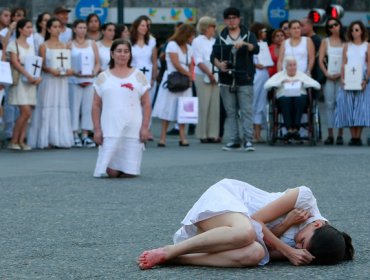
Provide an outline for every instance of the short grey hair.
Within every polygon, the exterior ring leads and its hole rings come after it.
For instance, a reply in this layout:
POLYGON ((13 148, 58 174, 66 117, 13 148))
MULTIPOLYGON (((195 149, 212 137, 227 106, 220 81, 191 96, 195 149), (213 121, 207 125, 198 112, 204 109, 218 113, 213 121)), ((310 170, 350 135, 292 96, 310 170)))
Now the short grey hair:
POLYGON ((293 61, 297 63, 297 59, 293 56, 286 56, 284 59, 284 68, 286 68, 288 62, 289 62, 293 61))
POLYGON ((216 25, 216 19, 208 16, 204 16, 200 18, 197 25, 197 32, 200 34, 204 34, 209 26, 212 25, 216 25))

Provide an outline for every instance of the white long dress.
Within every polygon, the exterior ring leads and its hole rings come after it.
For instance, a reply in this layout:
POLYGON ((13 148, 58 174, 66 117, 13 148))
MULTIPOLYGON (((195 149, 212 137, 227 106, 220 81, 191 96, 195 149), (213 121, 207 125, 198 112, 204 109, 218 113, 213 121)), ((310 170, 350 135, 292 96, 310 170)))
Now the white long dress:
POLYGON ((139 175, 140 171, 142 155, 144 148, 144 144, 140 142, 140 132, 143 116, 141 102, 141 97, 150 88, 145 77, 139 70, 135 69, 127 78, 120 78, 115 76, 108 70, 100 73, 94 85, 96 92, 102 99, 101 126, 103 137, 103 143, 99 148, 98 157, 94 174, 95 177, 107 176, 106 171, 108 167, 128 174, 139 175))
MULTIPOLYGON (((196 235, 197 231, 196 223, 224 213, 233 212, 241 213, 250 218, 256 212, 271 202, 282 196, 285 192, 270 193, 257 188, 247 183, 241 181, 230 179, 223 179, 209 188, 199 199, 193 206, 181 223, 183 225, 173 236, 174 243, 178 243, 196 235)), ((290 246, 294 247, 295 243, 294 238, 297 233, 308 224, 316 220, 322 220, 327 221, 320 213, 316 200, 311 191, 308 187, 300 186, 295 208, 302 208, 309 211, 312 216, 302 224, 292 227, 281 236, 281 240, 290 246)), ((262 226, 251 218, 252 223, 257 235, 257 240, 264 248, 266 253, 264 258, 260 263, 261 266, 269 262, 269 254, 263 240, 262 226)), ((283 216, 265 225, 270 229, 283 221, 283 216)))
MULTIPOLYGON (((65 76, 55 77, 48 73, 42 72, 42 81, 39 86, 37 94, 37 104, 32 118, 31 125, 28 136, 28 144, 34 148, 48 148, 49 146, 53 146, 63 148, 70 148, 73 143, 73 136, 71 124, 71 119, 69 101, 68 78, 65 76)), ((50 67, 51 54, 46 45, 46 65, 50 67)))
POLYGON ((163 120, 172 121, 177 121, 177 114, 178 98, 184 96, 192 97, 192 89, 191 87, 183 92, 177 93, 175 94, 170 92, 164 85, 167 81, 168 74, 172 72, 177 71, 172 63, 168 53, 177 53, 181 66, 188 70, 193 54, 191 46, 187 45, 188 53, 183 53, 181 49, 177 43, 171 40, 166 47, 166 55, 167 69, 164 74, 159 88, 157 98, 153 110, 152 116, 163 120))

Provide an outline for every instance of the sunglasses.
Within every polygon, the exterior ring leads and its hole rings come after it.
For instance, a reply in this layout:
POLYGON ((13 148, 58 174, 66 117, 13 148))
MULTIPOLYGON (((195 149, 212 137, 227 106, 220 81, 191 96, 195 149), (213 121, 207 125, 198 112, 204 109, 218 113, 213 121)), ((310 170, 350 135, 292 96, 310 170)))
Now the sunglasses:
POLYGON ((361 30, 357 28, 350 30, 353 32, 360 32, 361 30))
POLYGON ((328 28, 331 29, 334 27, 338 27, 340 25, 338 23, 335 23, 328 25, 328 28))
POLYGON ((267 29, 265 28, 263 29, 261 29, 260 32, 267 32, 267 29))

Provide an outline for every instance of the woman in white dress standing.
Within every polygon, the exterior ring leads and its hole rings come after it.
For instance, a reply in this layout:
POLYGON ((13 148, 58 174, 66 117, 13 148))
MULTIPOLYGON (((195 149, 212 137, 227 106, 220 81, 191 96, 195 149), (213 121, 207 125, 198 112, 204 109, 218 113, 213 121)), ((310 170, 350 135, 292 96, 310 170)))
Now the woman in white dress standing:
POLYGON ((154 266, 165 263, 175 263, 185 265, 190 265, 224 267, 250 267, 267 264, 270 259, 280 258, 288 259, 293 265, 322 264, 335 264, 345 260, 353 260, 354 250, 349 235, 336 229, 321 215, 315 198, 311 190, 305 186, 289 189, 284 192, 270 193, 257 188, 247 183, 230 179, 223 179, 209 188, 199 199, 190 210, 182 222, 182 226, 174 235, 174 245, 168 245, 164 247, 144 252, 140 255, 138 263, 141 269, 148 269, 154 266))
POLYGON ((45 38, 46 30, 46 24, 50 19, 51 17, 49 13, 45 12, 43 13, 38 15, 38 17, 36 21, 36 28, 37 32, 34 33, 34 45, 36 53, 37 54, 39 53, 39 49, 40 45, 44 42, 45 38))
POLYGON ((362 146, 362 141, 361 137, 363 128, 370 126, 370 88, 369 84, 370 72, 370 44, 367 42, 368 38, 368 32, 361 20, 352 22, 348 28, 347 33, 348 43, 345 44, 343 48, 343 58, 341 75, 342 83, 344 86, 345 76, 344 67, 346 64, 358 68, 360 65, 363 72, 362 75, 362 90, 344 90, 344 87, 340 88, 337 98, 336 117, 335 123, 337 127, 341 128, 345 127, 349 127, 351 138, 348 144, 351 146, 362 146))
MULTIPOLYGON (((158 93, 158 96, 153 109, 153 117, 157 117, 162 120, 161 134, 158 147, 166 147, 166 135, 170 120, 171 121, 177 121, 177 112, 178 98, 183 96, 188 97, 192 97, 192 90, 190 86, 186 91, 175 93, 170 92, 165 86, 167 79, 169 73, 177 71, 189 77, 190 81, 192 81, 193 66, 191 62, 193 55, 192 47, 190 46, 195 34, 194 28, 191 25, 185 24, 180 27, 170 39, 166 49, 166 55, 167 69, 164 74, 158 93)), ((190 146, 185 137, 185 124, 179 124, 179 146, 184 147, 190 146)))
POLYGON ((35 56, 35 51, 32 45, 28 44, 27 39, 32 33, 32 22, 27 19, 22 19, 17 22, 16 31, 16 40, 9 43, 6 50, 10 53, 10 60, 12 65, 19 73, 27 78, 27 82, 23 81, 22 77, 19 78, 18 84, 10 87, 9 98, 8 100, 11 105, 15 105, 19 107, 20 114, 15 123, 11 141, 9 144, 9 148, 13 150, 29 150, 32 148, 24 142, 26 136, 28 121, 31 117, 33 108, 36 104, 36 86, 41 82, 41 78, 33 78, 26 70, 23 65, 27 56, 35 56))
POLYGON ((70 88, 69 89, 72 126, 74 137, 74 147, 86 147, 91 148, 96 146, 92 139, 88 136, 88 132, 93 130, 93 126, 91 114, 93 99, 93 84, 94 78, 99 71, 100 67, 98 50, 95 41, 87 39, 87 26, 85 20, 76 20, 73 24, 73 40, 67 45, 71 50, 71 57, 72 65, 76 65, 81 64, 81 57, 89 57, 92 68, 91 73, 82 75, 77 69, 73 69, 73 75, 69 79, 70 88), (80 128, 82 130, 81 139, 79 135, 80 128))
POLYGON ((140 15, 133 23, 131 27, 130 35, 130 39, 132 46, 132 66, 142 71, 151 87, 153 86, 157 75, 157 55, 156 42, 155 38, 150 35, 148 24, 146 17, 140 15))
MULTIPOLYGON (((343 26, 339 19, 335 18, 329 18, 325 25, 325 30, 328 37, 321 41, 319 53, 319 65, 322 71, 326 75, 326 80, 323 91, 325 98, 326 111, 327 115, 328 136, 324 143, 326 145, 333 145, 334 143, 335 112, 336 104, 336 100, 341 84, 341 67, 343 50, 343 46, 345 42, 345 35, 343 26), (329 65, 338 65, 333 69, 329 68, 329 65)), ((343 128, 339 128, 336 140, 336 145, 343 145, 343 128)))
POLYGON ((58 19, 52 18, 47 23, 47 31, 45 37, 45 41, 40 47, 40 55, 43 59, 42 76, 42 81, 39 85, 36 108, 32 118, 31 125, 28 136, 28 144, 34 148, 48 148, 52 147, 69 148, 73 145, 73 136, 71 124, 70 105, 69 107, 68 76, 73 74, 72 68, 62 72, 57 69, 51 68, 52 50, 56 50, 67 49, 67 46, 59 40, 59 35, 61 31, 61 23, 58 19))
POLYGON ((118 39, 113 42, 111 49, 111 57, 110 64, 108 69, 99 74, 94 85, 95 92, 93 106, 94 140, 99 145, 99 151, 94 176, 99 177, 108 175, 110 177, 133 177, 139 175, 144 147, 144 142, 148 140, 149 134, 149 126, 151 107, 148 93, 149 85, 145 77, 140 70, 131 67, 132 56, 130 43, 122 39, 118 39))
MULTIPOLYGON (((264 88, 264 84, 269 78, 268 68, 260 63, 259 63, 257 54, 253 56, 256 72, 254 77, 253 92, 253 124, 254 130, 253 143, 264 143, 265 141, 261 135, 262 126, 266 121, 267 111, 266 113, 267 99, 267 92, 264 88)), ((255 34, 257 38, 258 44, 265 43, 267 36, 267 30, 265 25, 261 23, 256 23, 251 26, 251 31, 255 34)))
POLYGON ((115 28, 116 30, 115 24, 111 23, 106 23, 102 25, 102 36, 101 40, 97 41, 96 44, 97 45, 99 54, 100 70, 99 72, 106 71, 104 70, 108 69, 110 58, 110 50, 115 34, 115 28))
POLYGON ((195 82, 199 104, 199 119, 196 128, 196 134, 201 143, 214 143, 219 142, 218 138, 219 132, 220 106, 220 92, 215 75, 212 71, 212 65, 210 61, 210 57, 212 52, 212 48, 215 42, 216 20, 217 19, 206 16, 199 19, 197 27, 199 34, 192 42, 192 47, 194 52, 195 70, 196 77, 195 82))

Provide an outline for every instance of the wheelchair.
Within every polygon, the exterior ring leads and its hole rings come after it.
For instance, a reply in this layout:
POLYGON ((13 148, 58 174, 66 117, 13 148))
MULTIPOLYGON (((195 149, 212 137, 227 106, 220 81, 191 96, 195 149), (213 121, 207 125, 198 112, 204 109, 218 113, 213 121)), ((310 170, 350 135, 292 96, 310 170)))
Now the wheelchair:
MULTIPOLYGON (((316 146, 320 138, 320 128, 321 128, 318 102, 318 98, 314 96, 312 88, 307 88, 308 104, 302 117, 300 131, 299 129, 300 138, 299 142, 302 143, 307 142, 311 146, 316 146)), ((281 113, 278 108, 276 94, 276 87, 268 92, 268 97, 269 101, 267 105, 267 110, 268 114, 267 121, 267 140, 270 145, 273 146, 280 140, 282 141, 286 141, 285 136, 287 130, 284 125, 283 117, 281 113)))

